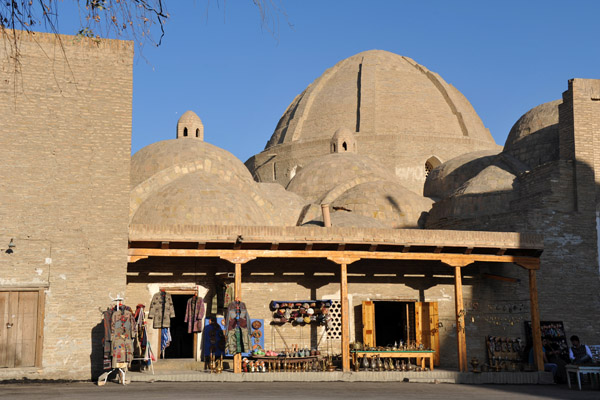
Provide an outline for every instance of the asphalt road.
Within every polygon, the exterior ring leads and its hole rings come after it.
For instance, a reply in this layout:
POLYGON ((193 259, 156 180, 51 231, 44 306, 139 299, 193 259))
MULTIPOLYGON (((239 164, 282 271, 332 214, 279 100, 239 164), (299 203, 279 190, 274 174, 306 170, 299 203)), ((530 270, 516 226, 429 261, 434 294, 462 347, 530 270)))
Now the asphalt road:
POLYGON ((146 383, 136 382, 124 386, 109 382, 104 386, 97 386, 92 383, 0 383, 0 399, 115 399, 139 400, 164 399, 232 399, 236 398, 253 399, 390 399, 396 398, 425 400, 430 399, 481 399, 485 400, 508 399, 600 399, 600 391, 586 387, 581 392, 576 389, 569 390, 566 385, 474 385, 406 383, 400 382, 378 383, 317 382, 313 383, 300 382, 251 383, 165 382, 146 383))

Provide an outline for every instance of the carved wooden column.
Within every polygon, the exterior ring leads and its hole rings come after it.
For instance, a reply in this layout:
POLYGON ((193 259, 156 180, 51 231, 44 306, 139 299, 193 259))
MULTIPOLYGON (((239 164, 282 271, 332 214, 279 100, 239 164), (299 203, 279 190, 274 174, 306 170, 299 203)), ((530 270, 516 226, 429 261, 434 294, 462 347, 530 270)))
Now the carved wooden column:
POLYGON ((340 289, 341 311, 341 319, 342 341, 341 345, 342 355, 342 370, 345 372, 350 371, 350 360, 349 337, 349 310, 348 297, 347 274, 347 265, 348 265, 360 259, 340 256, 333 256, 328 258, 328 259, 340 265, 340 289))
MULTIPOLYGON (((255 257, 226 257, 222 256, 221 258, 226 260, 235 265, 234 290, 234 299, 237 301, 241 301, 242 297, 241 287, 242 277, 242 264, 255 259, 255 257)), ((234 373, 242 373, 241 362, 241 354, 234 354, 234 373)))
POLYGON ((465 311, 463 302, 462 279, 461 268, 471 263, 471 260, 441 259, 442 262, 450 266, 454 267, 455 285, 455 299, 456 321, 457 343, 457 347, 459 371, 464 372, 468 372, 466 344, 465 321, 465 311))

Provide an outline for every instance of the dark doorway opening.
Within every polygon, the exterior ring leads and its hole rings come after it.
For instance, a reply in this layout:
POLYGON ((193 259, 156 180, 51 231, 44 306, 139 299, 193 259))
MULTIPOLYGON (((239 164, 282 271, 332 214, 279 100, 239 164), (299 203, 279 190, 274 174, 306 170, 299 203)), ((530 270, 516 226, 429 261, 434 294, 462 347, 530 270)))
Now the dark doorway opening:
POLYGON ((172 318, 170 327, 172 340, 170 345, 164 350, 164 359, 189 358, 194 358, 194 333, 188 333, 187 323, 185 321, 187 302, 192 296, 188 294, 172 294, 172 298, 175 311, 175 318, 172 318))
POLYGON ((416 337, 415 326, 415 306, 414 302, 391 301, 374 301, 375 313, 375 346, 388 346, 399 345, 401 341, 406 344, 408 338, 413 343, 416 337))

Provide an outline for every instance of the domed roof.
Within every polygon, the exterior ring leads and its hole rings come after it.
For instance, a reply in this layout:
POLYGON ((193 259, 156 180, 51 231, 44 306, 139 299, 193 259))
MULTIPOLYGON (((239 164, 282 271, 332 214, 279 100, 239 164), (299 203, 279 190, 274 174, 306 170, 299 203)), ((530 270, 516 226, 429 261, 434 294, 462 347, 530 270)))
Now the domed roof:
POLYGON ((558 108, 563 100, 555 100, 535 107, 524 114, 514 125, 509 134, 504 148, 504 152, 509 154, 532 168, 550 161, 558 160, 559 140, 558 126, 559 118, 559 112, 558 108))
POLYGON ((341 61, 318 78, 303 92, 295 98, 280 120, 273 135, 267 144, 266 149, 275 145, 289 142, 331 138, 331 133, 342 127, 350 128, 360 134, 378 135, 387 134, 467 138, 478 140, 494 144, 493 139, 466 98, 437 74, 418 64, 412 59, 381 50, 372 50, 360 53, 341 61))
POLYGON ((465 182, 475 176, 483 169, 492 164, 498 152, 489 150, 483 150, 464 154, 447 161, 438 166, 430 172, 425 183, 423 195, 440 199, 449 196, 465 182))
POLYGON ((559 99, 539 105, 526 112, 512 127, 505 143, 505 150, 513 146, 520 140, 545 128, 558 124, 559 113, 558 112, 558 107, 563 101, 559 99))
POLYGON ((188 110, 179 118, 178 123, 202 123, 201 120, 195 112, 188 110))
POLYGON ((139 207, 132 218, 132 223, 137 224, 168 225, 253 225, 266 226, 271 224, 265 218, 266 213, 258 205, 249 193, 218 181, 206 174, 197 172, 183 176, 152 193, 139 207))
POLYGON ((248 181, 253 181, 251 174, 241 161, 229 152, 201 140, 191 140, 173 139, 158 142, 148 145, 134 154, 131 161, 130 179, 132 188, 156 174, 167 169, 177 170, 184 173, 188 170, 201 169, 214 175, 234 177, 248 181))
POLYGON ((274 226, 295 226, 305 201, 294 193, 286 192, 284 188, 276 184, 259 184, 253 180, 247 168, 233 154, 198 139, 181 138, 154 143, 140 150, 131 159, 130 222, 136 224, 181 225, 195 224, 206 225, 251 225, 274 226))
POLYGON ((453 195, 474 194, 482 194, 498 192, 507 192, 513 190, 516 176, 512 173, 504 168, 503 169, 501 164, 492 164, 485 168, 474 177, 465 182, 453 195))
MULTIPOLYGON (((339 211, 335 212, 332 212, 330 216, 331 220, 331 226, 334 227, 373 228, 383 229, 388 228, 388 225, 379 220, 361 215, 356 213, 344 211, 339 211)), ((313 225, 323 226, 322 216, 302 224, 302 226, 313 225)))
POLYGON ((353 214, 357 214, 376 219, 391 228, 416 228, 422 226, 421 215, 429 211, 433 202, 431 199, 417 195, 396 182, 392 181, 376 181, 359 184, 353 187, 341 195, 331 203, 333 207, 340 207, 351 210, 353 214))
POLYGON ((340 194, 359 183, 375 180, 395 179, 393 175, 368 156, 352 153, 331 153, 315 160, 299 171, 287 186, 287 190, 296 193, 312 203, 319 203, 333 189, 340 188, 340 194))
POLYGON ((280 185, 276 183, 258 183, 257 186, 264 197, 273 204, 274 210, 271 212, 272 216, 277 217, 281 220, 281 224, 285 226, 295 226, 306 202, 303 198, 293 192, 287 191, 280 185))

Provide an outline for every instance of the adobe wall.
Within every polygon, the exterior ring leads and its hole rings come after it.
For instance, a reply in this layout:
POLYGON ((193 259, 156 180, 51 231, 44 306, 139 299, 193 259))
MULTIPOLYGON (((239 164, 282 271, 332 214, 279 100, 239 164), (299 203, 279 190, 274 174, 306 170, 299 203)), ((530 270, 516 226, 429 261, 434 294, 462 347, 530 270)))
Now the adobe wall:
POLYGON ((101 333, 99 308, 106 308, 110 303, 109 294, 124 293, 126 282, 129 196, 130 140, 131 135, 133 47, 131 43, 113 40, 91 40, 72 36, 17 32, 20 55, 17 66, 10 54, 11 38, 0 35, 0 166, 3 175, 0 181, 0 284, 0 290, 22 287, 45 287, 45 311, 42 368, 0 369, 0 379, 19 378, 88 379, 97 372, 102 360, 100 344, 101 333), (4 252, 12 237, 16 246, 12 255, 4 252))

